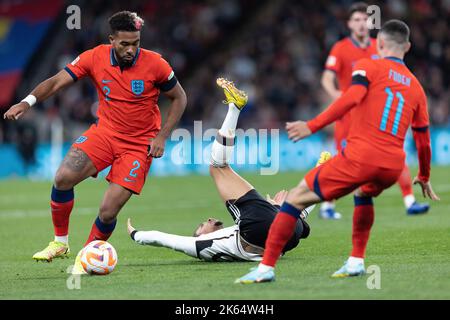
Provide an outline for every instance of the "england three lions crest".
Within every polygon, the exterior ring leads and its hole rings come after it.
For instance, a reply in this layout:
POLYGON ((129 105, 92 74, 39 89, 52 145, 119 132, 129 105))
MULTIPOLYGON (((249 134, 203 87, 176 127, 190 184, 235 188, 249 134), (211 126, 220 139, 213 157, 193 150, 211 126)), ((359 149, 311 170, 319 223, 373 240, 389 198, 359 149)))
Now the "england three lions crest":
POLYGON ((144 81, 142 80, 132 80, 131 82, 131 86, 132 92, 136 95, 141 95, 144 91, 144 81))

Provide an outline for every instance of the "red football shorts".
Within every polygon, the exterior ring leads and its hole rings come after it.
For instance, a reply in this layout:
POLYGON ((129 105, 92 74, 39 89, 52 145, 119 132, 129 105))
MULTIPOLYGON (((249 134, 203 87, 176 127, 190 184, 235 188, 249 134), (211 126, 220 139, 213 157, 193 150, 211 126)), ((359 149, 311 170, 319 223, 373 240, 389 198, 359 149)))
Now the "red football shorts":
POLYGON ((93 124, 89 129, 85 132, 73 143, 72 147, 80 149, 85 152, 93 163, 97 170, 99 172, 111 165, 111 169, 106 178, 108 181, 120 185, 136 194, 140 193, 144 185, 153 158, 148 155, 148 145, 134 143, 125 140, 121 138, 111 130, 93 124))
POLYGON ((313 169, 306 174, 305 179, 309 189, 313 191, 323 200, 329 201, 340 198, 350 193, 361 186, 362 191, 369 196, 376 197, 385 189, 396 183, 403 169, 389 169, 368 165, 351 160, 347 158, 341 153, 340 153, 325 163, 313 169))

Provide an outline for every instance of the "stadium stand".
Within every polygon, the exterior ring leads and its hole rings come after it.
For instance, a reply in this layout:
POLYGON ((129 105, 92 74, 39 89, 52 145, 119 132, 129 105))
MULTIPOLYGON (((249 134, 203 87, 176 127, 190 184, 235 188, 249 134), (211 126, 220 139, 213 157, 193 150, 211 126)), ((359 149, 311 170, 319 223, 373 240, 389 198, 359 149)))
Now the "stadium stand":
POLYGON ((11 102, 16 88, 19 84, 23 72, 31 58, 35 52, 56 16, 61 12, 63 0, 51 0, 35 1, 29 0, 27 1, 3 1, 0 5, 0 85, 2 89, 0 92, 0 105, 4 108, 7 104, 11 102), (43 11, 42 8, 49 8, 43 11))
MULTIPOLYGON (((225 109, 217 107, 221 100, 220 93, 214 89, 214 80, 219 74, 233 79, 249 92, 250 102, 240 121, 242 128, 283 128, 286 120, 312 117, 328 105, 329 100, 319 84, 324 62, 332 43, 346 35, 346 8, 352 1, 344 0, 332 1, 318 0, 294 1, 290 0, 270 1, 183 1, 167 0, 127 1, 107 0, 78 1, 82 8, 82 32, 65 29, 65 5, 61 1, 45 0, 48 10, 33 10, 34 1, 23 1, 16 5, 0 5, 0 16, 9 18, 0 20, 0 79, 3 89, 0 95, 2 112, 11 103, 25 95, 35 84, 58 71, 81 52, 98 44, 107 42, 108 30, 106 20, 114 12, 125 9, 139 12, 146 22, 142 35, 142 46, 162 53, 173 66, 188 95, 188 107, 180 125, 189 129, 195 120, 202 120, 204 128, 214 126, 223 116, 225 109), (62 35, 48 40, 52 58, 45 59, 47 66, 44 71, 27 73, 27 82, 20 82, 20 75, 40 64, 42 55, 35 52, 51 21, 58 21, 62 35), (20 19, 18 12, 32 12, 20 19), (20 37, 23 41, 10 41, 20 37), (258 113, 251 109, 258 107, 258 113)), ((375 1, 381 8, 383 21, 395 17, 406 19, 412 30, 412 51, 405 61, 424 85, 429 98, 430 117, 434 126, 448 127, 450 123, 450 71, 450 1, 401 1, 375 1)), ((88 81, 82 81, 39 106, 26 118, 36 130, 39 142, 51 141, 50 126, 57 119, 62 121, 65 141, 72 141, 95 120, 96 92, 88 81)), ((18 127, 0 122, 0 141, 16 143, 20 140, 18 127)))

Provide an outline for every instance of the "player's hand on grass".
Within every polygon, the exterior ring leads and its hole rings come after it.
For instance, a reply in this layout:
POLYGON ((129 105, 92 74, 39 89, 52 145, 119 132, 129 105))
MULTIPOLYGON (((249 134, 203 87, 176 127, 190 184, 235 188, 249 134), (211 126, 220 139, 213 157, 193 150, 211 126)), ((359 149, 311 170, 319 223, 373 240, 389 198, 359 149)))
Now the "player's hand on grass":
POLYGON ((288 134, 288 138, 294 142, 296 142, 312 134, 312 133, 308 126, 306 122, 302 121, 296 121, 294 122, 287 122, 286 125, 286 129, 288 134))
POLYGON ((151 140, 150 145, 150 149, 148 155, 154 158, 159 158, 163 156, 165 147, 165 142, 166 142, 164 137, 158 135, 158 136, 151 140))
POLYGON ((131 224, 131 218, 128 218, 127 223, 127 230, 129 235, 131 235, 132 232, 136 230, 131 224))
POLYGON ((267 194, 266 198, 268 202, 272 204, 272 205, 276 205, 281 206, 285 200, 288 194, 288 191, 285 190, 281 190, 275 195, 273 199, 271 198, 269 194, 267 194))
POLYGON ((4 119, 13 120, 18 120, 30 107, 30 105, 26 102, 20 102, 20 103, 13 105, 4 115, 4 119))
POLYGON ((426 198, 427 197, 433 200, 440 200, 440 199, 435 193, 433 190, 430 182, 425 182, 421 180, 417 177, 416 176, 413 180, 413 184, 419 184, 422 189, 423 196, 426 198))

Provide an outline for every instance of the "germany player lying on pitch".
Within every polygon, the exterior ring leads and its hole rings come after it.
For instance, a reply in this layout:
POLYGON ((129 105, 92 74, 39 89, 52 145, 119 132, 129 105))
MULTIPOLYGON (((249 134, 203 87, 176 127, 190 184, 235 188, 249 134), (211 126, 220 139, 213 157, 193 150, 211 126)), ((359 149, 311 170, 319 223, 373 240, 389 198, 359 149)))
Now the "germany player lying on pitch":
POLYGON ((384 24, 378 34, 377 41, 378 52, 382 59, 375 60, 365 59, 359 60, 354 67, 352 86, 326 110, 314 119, 307 122, 299 121, 287 124, 286 128, 290 139, 297 141, 306 137, 339 119, 348 112, 352 111, 352 120, 345 149, 329 161, 307 173, 305 177, 296 188, 291 190, 270 228, 262 263, 254 270, 236 281, 242 283, 254 283, 271 281, 275 279, 274 267, 285 244, 291 236, 297 221, 303 209, 313 204, 340 198, 355 190, 354 203, 355 201, 354 216, 365 217, 363 221, 354 226, 352 237, 353 250, 345 265, 334 273, 332 277, 347 277, 365 274, 364 261, 365 250, 374 218, 374 208, 372 199, 397 181, 405 163, 405 154, 403 148, 406 132, 411 124, 418 152, 419 164, 419 172, 414 182, 420 185, 424 195, 433 200, 439 200, 438 196, 433 192, 430 181, 430 164, 431 156, 428 114, 426 96, 419 82, 403 62, 404 56, 410 47, 408 26, 404 22, 397 20, 390 20, 384 24))
MULTIPOLYGON (((45 249, 35 254, 32 259, 51 262, 54 258, 67 257, 70 251, 68 241, 69 217, 74 204, 74 186, 111 165, 111 169, 107 177, 109 184, 86 244, 94 240, 107 240, 115 228, 117 216, 120 210, 133 194, 140 194, 153 159, 163 156, 165 142, 181 117, 186 105, 186 96, 171 67, 158 53, 140 48, 140 31, 144 22, 136 13, 124 11, 115 14, 108 20, 111 29, 110 44, 98 46, 83 53, 57 74, 41 83, 21 102, 11 107, 5 114, 5 118, 17 121, 34 103, 43 101, 65 87, 86 76, 90 77, 97 89, 99 100, 98 121, 76 140, 65 157, 56 174, 51 195, 51 208, 55 237, 45 249), (157 102, 161 90, 169 98, 171 104, 165 122, 161 129, 161 117, 157 102)), ((84 273, 77 257, 73 273, 84 273)))
MULTIPOLYGON (((137 231, 128 220, 128 231, 134 241, 143 245, 161 246, 183 252, 190 256, 209 261, 261 261, 266 240, 270 226, 287 194, 287 191, 281 191, 272 199, 268 196, 266 200, 255 190, 253 186, 230 168, 229 162, 232 158, 234 146, 236 124, 241 110, 247 102, 247 97, 245 93, 236 89, 232 83, 223 79, 218 79, 218 85, 224 89, 229 107, 228 113, 212 147, 211 155, 210 174, 214 181, 222 200, 225 204, 236 225, 224 228, 221 221, 211 218, 199 225, 193 236, 181 236, 155 231, 137 231)), ((296 247, 300 239, 308 237, 310 229, 305 219, 314 206, 305 209, 294 227, 294 231, 279 253, 283 253, 296 247)), ((331 155, 324 152, 319 162, 328 160, 331 155)))

